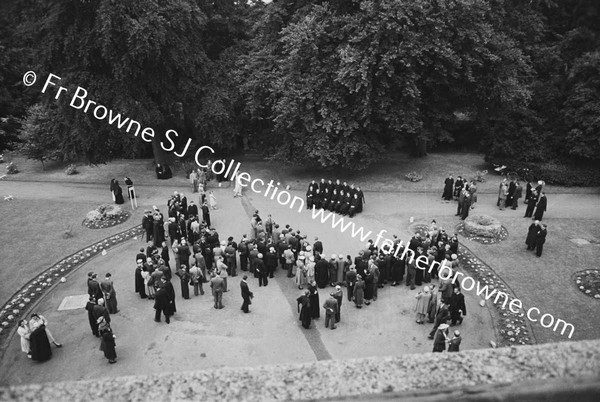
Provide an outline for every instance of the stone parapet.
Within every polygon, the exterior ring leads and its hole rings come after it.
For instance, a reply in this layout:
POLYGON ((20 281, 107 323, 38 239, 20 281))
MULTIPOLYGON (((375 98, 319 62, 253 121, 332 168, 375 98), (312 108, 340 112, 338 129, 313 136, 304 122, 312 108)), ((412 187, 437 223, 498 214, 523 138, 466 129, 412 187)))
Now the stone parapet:
POLYGON ((337 400, 391 400, 405 396, 418 400, 436 400, 436 389, 445 396, 454 395, 454 400, 472 400, 473 392, 490 396, 501 391, 512 390, 509 396, 501 400, 515 400, 520 395, 529 395, 533 392, 539 397, 553 400, 553 390, 561 390, 564 401, 569 394, 569 386, 585 400, 597 394, 600 389, 600 340, 474 350, 457 353, 433 353, 345 360, 328 360, 311 363, 239 368, 223 368, 211 370, 99 379, 92 381, 62 382, 0 388, 0 400, 37 401, 77 401, 81 400, 112 401, 276 401, 332 399, 337 400), (428 395, 420 395, 421 390, 426 390, 428 395))

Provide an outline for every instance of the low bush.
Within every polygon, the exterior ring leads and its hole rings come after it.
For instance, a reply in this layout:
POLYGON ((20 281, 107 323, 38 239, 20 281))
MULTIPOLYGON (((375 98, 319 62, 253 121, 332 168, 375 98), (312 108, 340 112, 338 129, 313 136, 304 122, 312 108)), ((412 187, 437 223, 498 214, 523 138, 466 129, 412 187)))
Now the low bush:
POLYGON ((73 175, 78 173, 77 168, 75 164, 69 164, 65 169, 65 173, 68 175, 73 175))
POLYGON ((15 162, 11 162, 7 164, 6 168, 7 174, 15 174, 19 172, 17 166, 15 162))
POLYGON ((423 176, 413 171, 405 175, 406 179, 412 182, 417 182, 422 180, 423 178, 423 176))

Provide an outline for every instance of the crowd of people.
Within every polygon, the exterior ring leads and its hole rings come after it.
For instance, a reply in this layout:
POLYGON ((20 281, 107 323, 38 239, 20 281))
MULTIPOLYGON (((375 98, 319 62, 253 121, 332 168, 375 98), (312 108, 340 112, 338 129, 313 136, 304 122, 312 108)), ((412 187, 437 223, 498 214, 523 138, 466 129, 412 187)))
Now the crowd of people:
MULTIPOLYGON (((423 323, 426 315, 427 321, 434 324, 433 336, 446 321, 459 326, 466 311, 463 294, 449 281, 441 281, 438 287, 431 283, 438 279, 437 270, 426 272, 416 266, 418 256, 426 256, 430 262, 436 261, 457 269, 458 240, 456 234, 450 236, 433 221, 429 232, 422 236, 418 234, 411 239, 406 253, 402 247, 397 257, 383 252, 371 240, 355 256, 340 254, 325 255, 323 244, 316 236, 310 244, 307 235, 289 225, 278 225, 269 214, 265 221, 260 216, 259 211, 254 212, 250 221, 249 234, 243 234, 237 242, 231 235, 224 241, 206 215, 187 204, 184 194, 176 192, 167 202, 170 217, 162 238, 154 239, 154 232, 147 224, 152 216, 160 221, 160 210, 148 211, 143 220, 148 243, 136 256, 135 289, 142 299, 153 299, 157 322, 163 313, 168 324, 176 309, 172 272, 179 278, 182 299, 189 299, 191 286, 195 297, 205 295, 204 284, 210 286, 215 309, 223 309, 223 294, 229 291, 228 278, 236 277, 241 270, 244 277, 240 283, 243 304, 240 309, 248 314, 253 295, 248 284, 248 276, 254 276, 259 287, 267 286, 278 270, 290 278, 302 293, 298 300, 299 320, 304 328, 310 329, 312 320, 321 318, 321 307, 325 313, 325 325, 333 330, 340 321, 345 287, 346 299, 360 309, 377 301, 379 289, 387 285, 398 286, 404 283, 411 291, 425 284, 425 289, 417 295, 418 323, 423 323), (322 306, 319 300, 319 289, 330 288, 331 292, 322 306), (174 266, 171 265, 169 250, 174 255, 174 266)), ((395 247, 400 245, 397 236, 395 247)))
POLYGON ((309 185, 306 194, 306 205, 308 209, 316 208, 317 209, 323 209, 343 215, 348 215, 352 217, 356 214, 362 212, 365 201, 363 192, 359 186, 355 187, 354 184, 349 185, 345 182, 341 184, 339 178, 334 183, 330 180, 321 179, 321 183, 317 183, 314 179, 309 185))
MULTIPOLYGON (((546 239, 547 231, 547 225, 540 223, 547 208, 547 199, 544 190, 545 184, 543 180, 538 181, 536 186, 528 179, 526 185, 524 203, 527 205, 524 217, 533 219, 535 221, 529 227, 525 243, 527 244, 527 250, 535 250, 537 257, 541 257, 546 239)), ((470 210, 473 209, 477 200, 476 190, 476 186, 473 180, 467 182, 459 175, 455 181, 451 174, 445 180, 442 198, 448 201, 455 199, 458 203, 456 216, 460 216, 462 220, 467 218, 470 210)), ((508 208, 516 210, 523 195, 523 187, 518 178, 509 179, 505 177, 500 181, 496 206, 502 211, 508 208)))

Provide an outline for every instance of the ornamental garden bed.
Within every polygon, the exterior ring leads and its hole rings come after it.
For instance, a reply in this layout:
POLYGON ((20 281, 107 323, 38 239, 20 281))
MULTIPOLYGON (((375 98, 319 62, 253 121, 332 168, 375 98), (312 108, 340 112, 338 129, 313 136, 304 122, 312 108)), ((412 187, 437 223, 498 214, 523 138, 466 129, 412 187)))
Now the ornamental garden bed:
POLYGON ((110 227, 123 223, 130 217, 130 212, 124 211, 119 205, 103 204, 88 213, 82 224, 83 225, 91 229, 98 229, 110 227))
POLYGON ((596 269, 590 269, 575 273, 574 278, 577 288, 586 295, 600 301, 600 270, 596 269))
POLYGON ((457 225, 456 232, 470 240, 473 240, 485 244, 492 244, 500 242, 508 237, 508 232, 505 227, 500 224, 499 220, 488 215, 471 215, 457 225))

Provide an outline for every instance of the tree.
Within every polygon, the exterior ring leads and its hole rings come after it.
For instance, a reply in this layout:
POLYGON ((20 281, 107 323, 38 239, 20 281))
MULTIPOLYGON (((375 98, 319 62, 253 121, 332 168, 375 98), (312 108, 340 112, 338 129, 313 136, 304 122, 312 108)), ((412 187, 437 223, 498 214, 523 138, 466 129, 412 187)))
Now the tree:
POLYGON ((272 130, 262 132, 263 142, 271 144, 271 153, 278 159, 299 162, 316 162, 323 166, 343 166, 354 169, 363 168, 374 162, 384 149, 410 146, 423 155, 427 144, 452 141, 451 128, 458 112, 466 113, 476 120, 483 120, 527 104, 531 94, 518 77, 529 72, 528 62, 509 35, 496 27, 491 2, 456 1, 452 2, 365 0, 353 2, 355 7, 324 3, 278 2, 270 6, 255 27, 256 36, 249 55, 242 59, 242 76, 248 79, 243 89, 251 116, 256 120, 268 118, 273 121, 272 130), (291 5, 299 6, 290 14, 291 5))
POLYGON ((22 144, 19 149, 28 159, 36 160, 41 162, 44 170, 44 162, 48 160, 53 160, 62 159, 62 154, 60 150, 60 138, 55 135, 54 122, 48 109, 42 105, 36 104, 29 108, 20 130, 20 140, 22 144))

